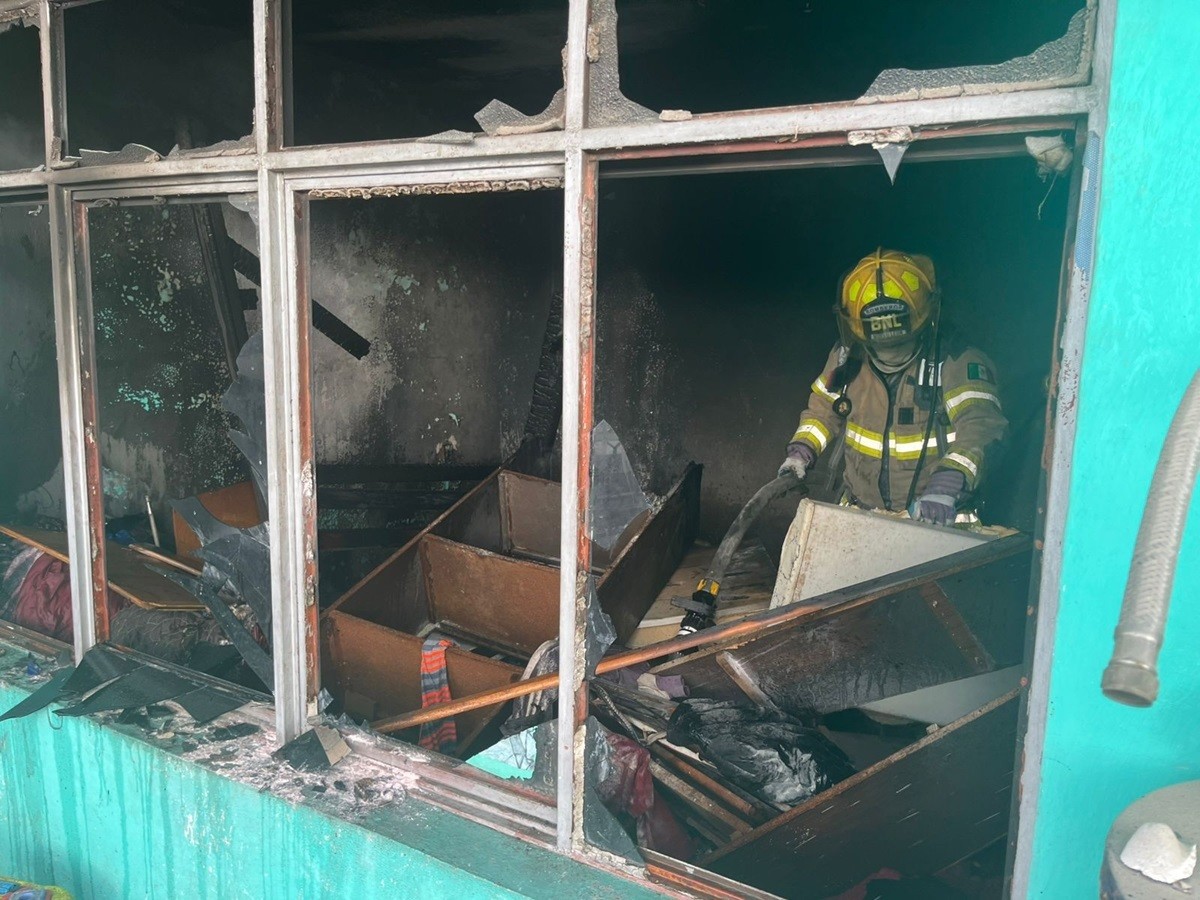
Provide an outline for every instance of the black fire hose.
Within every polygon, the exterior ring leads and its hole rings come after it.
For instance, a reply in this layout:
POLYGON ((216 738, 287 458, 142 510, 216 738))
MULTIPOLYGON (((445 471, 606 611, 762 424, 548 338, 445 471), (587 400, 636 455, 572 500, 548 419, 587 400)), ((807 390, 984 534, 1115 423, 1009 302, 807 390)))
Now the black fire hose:
POLYGON ((671 602, 686 611, 677 636, 684 636, 715 625, 719 591, 727 569, 750 527, 771 502, 801 487, 803 483, 791 472, 787 472, 760 488, 741 510, 723 538, 709 568, 690 598, 678 598, 671 602))

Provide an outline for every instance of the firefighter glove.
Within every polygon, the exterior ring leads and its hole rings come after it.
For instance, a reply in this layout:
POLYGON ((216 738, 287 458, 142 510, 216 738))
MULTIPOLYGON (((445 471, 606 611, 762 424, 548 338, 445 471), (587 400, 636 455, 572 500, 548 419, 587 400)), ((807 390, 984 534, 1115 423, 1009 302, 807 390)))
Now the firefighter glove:
POLYGON ((965 478, 961 473, 950 469, 938 469, 933 473, 923 494, 915 500, 909 511, 910 516, 914 519, 946 527, 954 523, 957 513, 957 503, 965 487, 965 478))
POLYGON ((798 481, 802 481, 805 477, 809 468, 815 460, 816 454, 807 444, 800 442, 789 443, 787 457, 776 474, 780 477, 791 473, 798 481))

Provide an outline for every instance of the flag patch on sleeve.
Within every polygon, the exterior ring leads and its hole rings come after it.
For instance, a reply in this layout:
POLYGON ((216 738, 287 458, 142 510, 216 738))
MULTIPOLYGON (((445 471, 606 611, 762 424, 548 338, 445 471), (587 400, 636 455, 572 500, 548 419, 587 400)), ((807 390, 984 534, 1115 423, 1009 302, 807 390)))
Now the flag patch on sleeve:
POLYGON ((994 384, 995 380, 993 374, 988 366, 980 363, 968 363, 967 370, 967 374, 968 380, 975 381, 981 381, 994 384))

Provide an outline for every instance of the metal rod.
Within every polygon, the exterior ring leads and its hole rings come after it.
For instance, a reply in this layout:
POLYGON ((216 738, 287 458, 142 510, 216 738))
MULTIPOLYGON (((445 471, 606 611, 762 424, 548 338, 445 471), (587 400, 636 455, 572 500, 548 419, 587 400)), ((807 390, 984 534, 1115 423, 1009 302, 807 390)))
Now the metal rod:
MULTIPOLYGON (((272 91, 276 82, 271 67, 274 62, 275 38, 277 34, 277 5, 271 0, 252 0, 253 61, 254 94, 253 135, 256 156, 232 160, 247 170, 261 170, 264 155, 271 148, 270 133, 275 106, 272 101, 272 91)), ((260 194, 260 209, 266 202, 266 197, 260 194)))
POLYGON ((475 162, 447 167, 433 163, 414 164, 400 173, 394 169, 369 167, 361 171, 349 171, 339 174, 322 173, 315 176, 289 176, 289 185, 299 191, 314 190, 314 199, 369 199, 373 196, 503 192, 562 187, 563 161, 561 155, 556 157, 528 156, 512 160, 505 159, 482 165, 475 162))
POLYGON ((313 362, 311 353, 312 319, 315 305, 310 296, 310 235, 311 205, 306 195, 289 192, 293 229, 287 249, 292 254, 288 271, 295 297, 294 316, 297 340, 295 349, 298 431, 299 468, 301 483, 299 516, 296 524, 300 533, 301 562, 303 569, 303 661, 305 672, 302 695, 309 715, 317 712, 317 698, 321 687, 320 664, 320 634, 318 588, 318 511, 312 393, 313 362))
MULTIPOLYGON (((482 708, 560 686, 560 673, 549 673, 460 699, 428 706, 419 710, 382 719, 370 724, 373 730, 386 734, 482 708)), ((658 660, 673 654, 711 645, 727 640, 750 634, 762 627, 760 621, 744 621, 701 631, 687 636, 609 656, 600 661, 595 670, 597 676, 638 664, 658 660)), ((824 607, 806 603, 803 607, 788 609, 788 615, 777 618, 778 623, 789 621, 801 614, 811 613, 824 607)))
POLYGON ((301 269, 297 254, 307 250, 307 207, 278 173, 271 172, 263 162, 268 151, 280 147, 284 136, 283 39, 286 0, 254 0, 255 157, 249 160, 258 173, 260 287, 264 337, 265 405, 272 427, 267 430, 268 483, 267 500, 271 537, 272 605, 272 641, 277 738, 285 744, 307 730, 309 716, 316 711, 315 697, 319 687, 316 620, 315 475, 312 459, 309 338, 311 312, 301 296, 307 296, 307 272, 301 269))
POLYGON ((183 184, 173 183, 167 186, 152 181, 109 183, 96 187, 73 187, 72 193, 75 200, 95 205, 132 207, 147 206, 191 206, 201 203, 225 203, 231 194, 253 192, 256 188, 256 178, 236 175, 207 178, 200 182, 183 184))
MULTIPOLYGON (((719 174, 758 171, 781 171, 817 168, 837 168, 871 166, 881 167, 880 156, 873 150, 866 154, 844 146, 840 151, 807 154, 803 156, 782 159, 766 157, 740 159, 735 156, 723 156, 703 161, 683 161, 673 164, 669 162, 608 170, 601 175, 604 180, 629 179, 691 174, 719 174)), ((1028 152, 1024 145, 1011 143, 966 147, 912 147, 905 154, 904 163, 990 159, 1027 156, 1028 152)))
MULTIPOLYGON (((645 147, 599 151, 595 154, 603 161, 669 159, 682 157, 733 156, 750 153, 784 153, 821 148, 843 148, 850 146, 847 133, 838 133, 743 141, 713 142, 694 145, 675 145, 652 148, 645 147)), ((914 147, 949 139, 1012 135, 1046 131, 1050 132, 1073 128, 1078 116, 1060 116, 1055 118, 1012 119, 983 123, 952 124, 914 130, 913 135, 914 147)))
POLYGON ((33 193, 45 193, 47 184, 51 183, 45 171, 23 170, 11 172, 0 172, 0 201, 4 200, 8 195, 19 199, 23 195, 33 193))
POLYGON ((147 515, 151 531, 153 542, 156 548, 161 548, 161 544, 160 537, 149 495, 145 495, 145 503, 147 515))
POLYGON ((272 127, 274 140, 268 142, 274 150, 277 144, 284 147, 294 144, 294 55, 293 51, 294 27, 292 0, 273 0, 277 11, 271 19, 277 24, 272 46, 275 57, 273 94, 276 98, 276 110, 272 127))

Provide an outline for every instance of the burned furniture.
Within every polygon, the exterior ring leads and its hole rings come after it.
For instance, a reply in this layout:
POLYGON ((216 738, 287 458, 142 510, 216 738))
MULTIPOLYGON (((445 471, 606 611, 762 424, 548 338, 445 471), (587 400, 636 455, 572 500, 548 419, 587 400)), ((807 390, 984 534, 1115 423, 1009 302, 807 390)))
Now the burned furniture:
MULTIPOLYGON (((655 783, 681 804, 682 819, 713 848, 696 861, 716 872, 786 896, 823 897, 845 890, 884 867, 896 868, 908 875, 930 874, 994 842, 1005 834, 1011 794, 1020 689, 1012 678, 1022 661, 1032 546, 1026 535, 1012 535, 690 636, 608 655, 596 668, 599 676, 692 649, 696 652, 657 666, 651 673, 681 675, 693 696, 729 700, 811 716, 861 708, 885 697, 925 696, 933 685, 952 698, 942 709, 952 708, 983 679, 991 690, 974 706, 962 707, 947 718, 922 720, 864 749, 826 717, 831 738, 855 759, 859 772, 789 809, 768 803, 725 779, 710 761, 661 737, 673 704, 625 691, 602 678, 593 682, 594 713, 619 731, 636 722, 637 737, 649 744, 655 783), (948 723, 927 730, 926 720, 948 723)), ((484 703, 498 704, 520 692, 553 688, 553 674, 456 702, 460 714, 484 703)), ((391 733, 436 718, 436 708, 375 725, 391 733)))
POLYGON ((770 606, 774 608, 807 599, 844 587, 952 554, 1003 535, 1016 533, 1008 529, 989 528, 986 532, 934 526, 889 514, 804 498, 800 503, 784 542, 770 606))
POLYGON ((1020 691, 1013 691, 948 726, 935 732, 743 835, 701 860, 701 864, 721 874, 788 897, 818 899, 839 894, 884 868, 902 868, 906 877, 930 875, 994 842, 1007 832, 1007 815, 1011 802, 1020 691))
MULTIPOLYGON (((1012 668, 1022 662, 1027 614, 1024 598, 1030 576, 1031 544, 1026 536, 1014 534, 715 629, 707 644, 688 656, 656 666, 653 673, 681 675, 693 696, 752 703, 796 715, 837 713, 938 685, 952 698, 983 673, 995 673, 993 699, 912 742, 865 761, 862 771, 790 809, 764 817, 746 815, 697 778, 689 786, 726 815, 739 815, 743 827, 716 832, 715 848, 698 862, 718 873, 788 897, 826 897, 845 891, 882 868, 900 869, 907 876, 930 875, 1005 835, 1012 785, 1020 689, 1010 689, 1012 668)), ((848 737, 833 731, 830 737, 844 744, 848 737)))
POLYGON ((1025 593, 1030 579, 1030 540, 1024 535, 1013 535, 793 605, 755 615, 738 623, 713 630, 702 649, 679 660, 658 665, 655 673, 681 675, 693 694, 718 699, 765 699, 786 711, 827 713, 1022 662, 1026 623, 1025 593))
MULTIPOLYGON (((501 687, 520 677, 522 663, 543 643, 556 637, 558 631, 560 484, 501 468, 343 596, 322 617, 322 641, 326 686, 352 717, 374 720, 415 710, 421 706, 419 676, 422 636, 434 628, 473 649, 450 648, 445 657, 452 696, 462 697, 501 687)), ((658 507, 633 521, 609 553, 597 548, 593 558, 600 606, 613 620, 620 641, 627 640, 689 548, 695 535, 699 510, 700 466, 691 465, 658 507)), ((465 753, 503 706, 501 701, 459 716, 460 745, 465 753)))
MULTIPOLYGON (((153 610, 196 612, 203 609, 203 605, 182 587, 147 566, 147 560, 135 551, 109 541, 106 548, 108 587, 114 593, 136 607, 153 610)), ((16 526, 0 525, 0 533, 30 547, 34 547, 65 564, 70 564, 66 534, 16 526)))

